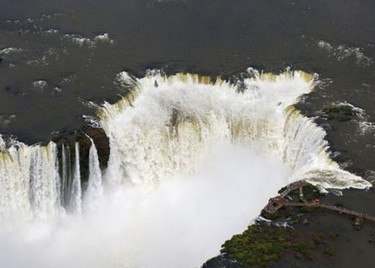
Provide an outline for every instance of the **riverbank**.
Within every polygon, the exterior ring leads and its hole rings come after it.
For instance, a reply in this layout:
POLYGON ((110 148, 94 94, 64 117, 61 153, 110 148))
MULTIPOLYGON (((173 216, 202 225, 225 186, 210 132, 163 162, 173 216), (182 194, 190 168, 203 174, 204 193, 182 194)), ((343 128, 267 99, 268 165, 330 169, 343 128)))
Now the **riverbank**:
MULTIPOLYGON (((355 224, 355 218, 350 216, 323 209, 290 207, 282 210, 277 217, 273 217, 273 222, 260 222, 251 226, 241 235, 234 236, 231 240, 223 244, 223 255, 210 260, 202 267, 209 268, 227 267, 225 268, 249 267, 357 267, 359 259, 362 267, 372 267, 374 261, 372 252, 375 248, 375 224, 366 220, 359 229, 355 224), (243 243, 252 241, 256 236, 258 243, 243 243), (255 253, 255 255, 245 255, 250 253, 255 253), (242 243, 244 247, 237 247, 242 243), (288 226, 275 226, 286 224, 288 226)), ((354 209, 374 216, 375 208, 365 209, 360 206, 352 205, 358 201, 375 202, 375 193, 373 189, 368 191, 344 190, 344 196, 336 196, 332 194, 320 196, 319 199, 322 204, 331 204, 342 207, 354 209)))

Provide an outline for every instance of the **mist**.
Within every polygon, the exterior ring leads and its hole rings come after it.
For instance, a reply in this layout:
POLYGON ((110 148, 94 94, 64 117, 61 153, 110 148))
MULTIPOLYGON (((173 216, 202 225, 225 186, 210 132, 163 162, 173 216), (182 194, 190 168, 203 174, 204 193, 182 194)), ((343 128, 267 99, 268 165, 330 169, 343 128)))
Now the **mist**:
POLYGON ((115 190, 106 189, 101 204, 93 210, 85 210, 82 215, 66 215, 52 222, 33 221, 23 226, 10 227, 6 230, 2 229, 0 236, 0 262, 3 267, 88 267, 92 268, 113 267, 155 267, 199 267, 208 259, 218 254, 224 241, 233 235, 241 232, 255 219, 270 197, 276 194, 278 189, 285 185, 290 172, 279 160, 258 155, 255 148, 244 147, 228 144, 222 144, 208 150, 194 174, 177 174, 160 182, 152 191, 146 191, 140 186, 123 186, 115 190))

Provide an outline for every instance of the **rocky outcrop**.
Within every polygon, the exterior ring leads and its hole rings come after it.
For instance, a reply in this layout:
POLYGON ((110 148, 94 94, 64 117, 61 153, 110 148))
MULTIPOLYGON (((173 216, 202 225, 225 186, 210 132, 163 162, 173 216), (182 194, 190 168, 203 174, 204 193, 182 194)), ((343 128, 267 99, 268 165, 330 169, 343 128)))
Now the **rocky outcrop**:
POLYGON ((324 108, 323 112, 322 117, 327 119, 328 120, 335 120, 341 122, 349 121, 353 119, 358 119, 356 118, 361 117, 362 110, 348 103, 338 103, 340 104, 335 104, 329 107, 324 108))
POLYGON ((219 256, 213 258, 209 260, 205 263, 203 264, 202 268, 242 268, 243 266, 239 263, 235 261, 228 259, 224 256, 223 255, 219 255, 219 256))
MULTIPOLYGON (((93 140, 98 151, 99 161, 101 169, 105 169, 107 167, 110 151, 109 140, 105 132, 102 128, 95 128, 87 125, 79 129, 65 135, 61 136, 53 137, 52 139, 57 145, 59 153, 58 157, 61 159, 61 152, 62 146, 69 147, 71 152, 74 152, 74 147, 76 142, 80 143, 79 144, 80 158, 80 166, 82 182, 88 180, 89 152, 91 146, 91 142, 89 137, 93 140)), ((73 159, 70 161, 74 161, 73 159)))

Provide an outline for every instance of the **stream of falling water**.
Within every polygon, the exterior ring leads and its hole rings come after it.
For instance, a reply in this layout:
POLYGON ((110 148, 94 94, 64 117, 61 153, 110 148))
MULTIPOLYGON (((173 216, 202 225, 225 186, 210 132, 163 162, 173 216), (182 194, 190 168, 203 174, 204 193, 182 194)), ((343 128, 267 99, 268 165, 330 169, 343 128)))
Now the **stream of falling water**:
POLYGON ((125 71, 117 76, 122 84, 132 88, 124 98, 113 105, 105 103, 98 113, 101 123, 110 141, 110 157, 107 170, 100 171, 97 150, 93 141, 89 153, 89 172, 87 189, 83 192, 80 168, 79 145, 75 144, 74 153, 65 145, 61 145, 61 157, 59 161, 57 145, 51 142, 46 146, 30 146, 17 142, 8 145, 0 138, 0 256, 0 263, 6 267, 196 267, 219 252, 221 244, 232 235, 241 231, 256 218, 264 205, 283 185, 302 179, 323 187, 341 189, 351 187, 363 189, 372 186, 367 181, 341 169, 329 156, 325 131, 293 107, 301 95, 310 93, 317 81, 314 77, 303 72, 286 72, 279 75, 261 74, 249 68, 247 78, 236 84, 191 74, 178 74, 168 77, 154 70, 142 79, 131 78, 125 71))

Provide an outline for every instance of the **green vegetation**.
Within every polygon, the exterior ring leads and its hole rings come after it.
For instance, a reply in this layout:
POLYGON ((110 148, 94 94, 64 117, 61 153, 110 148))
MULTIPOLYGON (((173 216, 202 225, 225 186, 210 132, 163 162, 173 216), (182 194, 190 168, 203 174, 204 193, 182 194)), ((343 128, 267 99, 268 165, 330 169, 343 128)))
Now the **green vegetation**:
POLYGON ((334 256, 335 254, 335 250, 331 248, 327 248, 324 250, 324 254, 328 255, 329 256, 334 256))
MULTIPOLYGON (((229 259, 238 261, 245 266, 256 266, 267 267, 272 263, 284 256, 291 258, 313 261, 313 256, 320 253, 330 257, 335 255, 334 249, 327 247, 327 243, 326 239, 331 237, 325 237, 319 233, 308 233, 299 231, 289 228, 285 228, 273 226, 265 226, 253 225, 248 227, 246 231, 239 235, 234 236, 223 244, 221 252, 229 259)), ((334 239, 337 239, 336 234, 334 239)))
POLYGON ((292 230, 283 228, 271 227, 262 227, 253 225, 248 227, 248 228, 243 234, 234 236, 225 242, 221 251, 230 259, 234 259, 239 261, 244 264, 257 265, 265 266, 274 261, 278 260, 284 253, 289 242, 292 230))
MULTIPOLYGON (((332 256, 336 253, 333 249, 328 247, 328 241, 336 241, 340 236, 335 233, 324 234, 317 232, 310 232, 274 226, 274 225, 269 226, 260 222, 260 224, 250 226, 243 233, 234 236, 223 244, 221 252, 226 258, 238 261, 245 267, 252 266, 268 267, 272 263, 284 258, 291 258, 310 261, 319 256, 332 256)), ((280 208, 276 213, 271 214, 267 213, 263 210, 261 216, 274 222, 288 222, 294 224, 300 224, 304 225, 308 224, 307 215, 313 211, 317 210, 317 208, 307 207, 285 207, 280 208)), ((312 201, 320 198, 320 193, 318 189, 311 185, 303 186, 303 198, 308 201, 312 201)), ((299 193, 299 189, 295 189, 288 194, 288 199, 299 202, 300 198, 299 193)), ((281 194, 285 188, 279 191, 281 194)))
POLYGON ((337 240, 339 238, 339 234, 337 233, 330 233, 329 236, 329 238, 333 240, 337 240))
POLYGON ((325 108, 323 111, 324 113, 324 117, 328 119, 329 120, 336 120, 340 122, 348 121, 355 117, 359 116, 360 113, 358 109, 354 109, 356 108, 351 105, 347 104, 338 104, 333 106, 325 108))
POLYGON ((272 214, 268 213, 263 210, 261 211, 261 215, 262 217, 267 219, 273 221, 280 219, 285 219, 290 218, 294 219, 294 218, 292 214, 293 212, 293 208, 289 207, 281 207, 277 212, 272 214))

